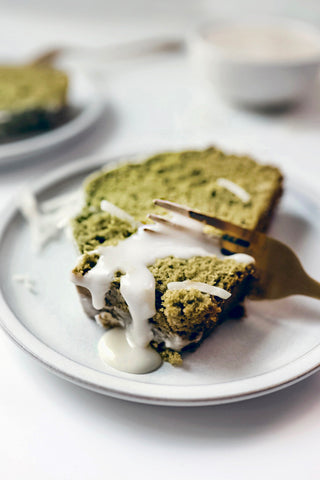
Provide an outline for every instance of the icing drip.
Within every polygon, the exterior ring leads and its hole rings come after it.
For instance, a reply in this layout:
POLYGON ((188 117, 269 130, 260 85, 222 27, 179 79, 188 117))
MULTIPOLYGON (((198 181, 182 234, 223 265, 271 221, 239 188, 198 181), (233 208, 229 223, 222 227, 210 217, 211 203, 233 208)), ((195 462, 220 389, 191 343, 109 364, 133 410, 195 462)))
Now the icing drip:
MULTIPOLYGON (((108 331, 99 347, 100 356, 104 361, 122 370, 126 367, 120 367, 121 359, 111 360, 115 354, 118 357, 129 355, 133 363, 133 357, 138 357, 148 348, 153 336, 149 320, 156 313, 155 304, 155 279, 147 267, 153 264, 159 259, 171 256, 187 259, 196 256, 221 256, 218 242, 203 234, 201 225, 196 221, 179 216, 174 216, 174 222, 179 224, 179 228, 175 228, 162 224, 149 224, 147 229, 140 227, 136 233, 114 246, 100 247, 94 251, 99 254, 99 259, 96 265, 83 276, 74 275, 73 280, 77 285, 85 287, 90 291, 94 308, 100 311, 105 305, 105 295, 109 290, 116 272, 121 272, 120 291, 127 304, 132 320, 126 330, 121 330, 122 334, 108 331), (119 341, 119 347, 114 346, 119 341)), ((145 361, 145 369, 139 367, 139 373, 148 373, 151 365, 145 361)), ((225 296, 230 295, 224 290, 218 288, 215 292, 225 296)), ((234 255, 225 258, 233 258, 238 261, 242 261, 241 256, 234 255)), ((246 261, 255 261, 252 257, 246 256, 246 261)), ((140 362, 139 357, 134 361, 140 362)))
MULTIPOLYGON (((91 293, 93 306, 98 310, 102 309, 105 304, 105 296, 110 288, 114 275, 118 271, 123 272, 120 282, 120 291, 128 306, 133 321, 128 332, 129 336, 140 345, 147 346, 152 338, 148 320, 155 314, 155 279, 147 267, 153 264, 157 259, 172 256, 188 259, 194 256, 207 256, 219 254, 219 246, 197 230, 187 232, 183 229, 174 229, 164 225, 157 224, 148 226, 150 231, 139 228, 137 232, 115 246, 99 247, 96 251, 100 256, 96 265, 81 278, 74 278, 75 283, 88 289, 91 293)), ((188 224, 198 222, 188 219, 188 224)))
POLYGON ((124 329, 118 328, 113 328, 106 332, 99 341, 98 348, 100 357, 104 362, 117 369, 128 373, 141 374, 147 373, 157 369, 162 365, 162 360, 159 354, 151 347, 141 347, 131 343, 124 329))

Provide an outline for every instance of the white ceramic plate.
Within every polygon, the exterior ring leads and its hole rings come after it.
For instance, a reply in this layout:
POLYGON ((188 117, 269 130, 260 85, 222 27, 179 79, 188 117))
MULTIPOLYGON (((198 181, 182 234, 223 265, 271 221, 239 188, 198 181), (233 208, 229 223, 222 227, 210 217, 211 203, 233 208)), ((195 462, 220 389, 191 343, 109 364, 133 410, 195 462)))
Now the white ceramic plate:
POLYGON ((98 89, 95 84, 91 81, 89 76, 78 72, 68 73, 70 84, 68 98, 68 102, 73 112, 70 118, 60 126, 52 129, 46 132, 35 134, 12 141, 0 143, 0 166, 15 164, 26 161, 35 156, 57 147, 63 143, 76 137, 94 124, 102 113, 104 106, 98 89))
MULTIPOLYGON (((175 368, 165 363, 158 371, 140 376, 119 372, 102 364, 97 353, 97 343, 104 331, 94 322, 89 320, 82 311, 74 287, 69 280, 69 272, 77 257, 70 240, 62 237, 53 242, 40 254, 36 255, 32 252, 28 227, 16 207, 10 206, 1 217, 0 236, 0 310, 2 326, 16 343, 56 374, 82 386, 108 395, 139 402, 168 405, 204 405, 235 401, 264 394, 289 385, 316 371, 320 366, 320 302, 309 298, 295 297, 269 302, 247 302, 247 316, 242 320, 231 320, 220 326, 212 336, 204 342, 196 352, 185 356, 183 368, 175 368), (27 274, 37 282, 38 295, 34 295, 13 280, 13 274, 27 274)), ((298 189, 288 180, 285 193, 271 230, 273 235, 291 245, 298 253, 308 271, 315 276, 320 273, 319 241, 320 235, 320 201, 302 184, 298 189)), ((85 176, 106 161, 87 159, 53 173, 37 185, 35 191, 40 202, 61 193, 66 193, 79 186, 85 176)))

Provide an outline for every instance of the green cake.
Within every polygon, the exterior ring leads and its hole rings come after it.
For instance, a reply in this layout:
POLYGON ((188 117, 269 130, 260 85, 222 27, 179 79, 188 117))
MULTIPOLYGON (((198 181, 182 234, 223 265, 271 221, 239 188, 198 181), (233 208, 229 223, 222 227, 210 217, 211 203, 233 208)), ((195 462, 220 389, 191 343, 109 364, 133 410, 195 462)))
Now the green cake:
POLYGON ((153 205, 153 199, 160 198, 184 204, 250 229, 265 230, 269 223, 273 209, 282 191, 282 177, 278 169, 271 166, 259 164, 249 157, 243 156, 228 155, 214 148, 201 151, 189 151, 178 153, 166 153, 157 155, 140 164, 128 164, 113 170, 92 175, 85 185, 86 205, 73 223, 74 235, 81 253, 92 250, 99 245, 113 244, 131 235, 134 230, 128 222, 120 221, 100 210, 100 202, 106 199, 132 215, 136 220, 145 221, 148 213, 164 213, 162 209, 153 205), (222 177, 235 182, 251 195, 251 200, 245 203, 232 193, 217 184, 217 179, 222 177))
MULTIPOLYGON (((132 321, 128 306, 121 292, 121 279, 127 273, 122 266, 114 269, 112 277, 99 308, 93 306, 90 278, 99 270, 106 256, 110 258, 141 234, 142 225, 151 225, 147 217, 149 213, 167 214, 153 203, 153 199, 160 198, 184 204, 250 229, 266 230, 282 190, 282 177, 277 168, 257 163, 249 157, 229 155, 213 148, 202 151, 192 151, 158 154, 141 163, 129 164, 93 174, 85 183, 85 206, 72 223, 74 237, 81 255, 72 273, 73 280, 76 285, 86 313, 106 328, 118 326, 128 328, 132 321), (115 214, 116 210, 102 208, 104 200, 121 209, 125 214, 115 214)), ((173 250, 179 254, 165 256, 166 248, 162 249, 159 235, 172 235, 166 231, 150 233, 146 245, 154 243, 155 252, 151 255, 152 263, 146 265, 154 280, 155 296, 154 314, 148 320, 151 335, 150 344, 167 360, 174 364, 181 363, 181 351, 192 349, 211 333, 215 326, 231 313, 243 300, 248 291, 255 272, 254 262, 238 256, 222 257, 218 248, 209 253, 193 254, 182 253, 188 246, 187 233, 180 234, 173 242, 181 242, 181 258, 177 246, 173 250), (212 293, 209 287, 218 288, 218 294, 212 293), (219 288, 226 292, 219 296, 219 288)), ((200 240, 214 244, 216 231, 207 231, 200 240)), ((195 249, 208 245, 194 241, 190 246, 195 249)), ((138 256, 140 252, 132 250, 138 256)))
POLYGON ((63 119, 66 113, 67 105, 67 97, 68 79, 66 74, 58 70, 48 67, 24 66, 0 66, 0 139, 2 140, 16 135, 29 133, 36 131, 46 130, 60 123, 63 119))

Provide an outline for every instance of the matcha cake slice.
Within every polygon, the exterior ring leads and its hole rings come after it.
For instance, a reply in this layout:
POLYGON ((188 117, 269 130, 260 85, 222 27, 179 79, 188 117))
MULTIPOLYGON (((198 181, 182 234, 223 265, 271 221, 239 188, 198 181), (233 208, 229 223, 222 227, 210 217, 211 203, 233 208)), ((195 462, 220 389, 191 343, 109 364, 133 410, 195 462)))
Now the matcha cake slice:
POLYGON ((73 221, 73 233, 81 255, 72 273, 72 279, 76 285, 86 313, 106 328, 119 326, 128 331, 133 343, 139 344, 139 335, 143 339, 139 347, 147 348, 149 344, 171 363, 178 364, 181 360, 180 352, 198 345, 244 299, 255 271, 254 260, 246 255, 222 256, 218 242, 211 232, 206 232, 193 221, 174 218, 180 227, 176 230, 169 227, 151 224, 147 217, 149 213, 166 213, 152 203, 154 198, 160 198, 184 204, 251 229, 266 229, 274 208, 282 192, 282 176, 275 167, 258 164, 249 157, 229 155, 213 148, 202 151, 159 154, 141 163, 123 165, 112 170, 101 171, 91 176, 85 183, 85 204, 81 212, 73 221))
POLYGON ((9 137, 36 131, 46 130, 58 124, 64 119, 67 109, 67 97, 68 79, 66 74, 58 70, 48 67, 24 66, 0 66, 0 139, 3 140, 9 137))

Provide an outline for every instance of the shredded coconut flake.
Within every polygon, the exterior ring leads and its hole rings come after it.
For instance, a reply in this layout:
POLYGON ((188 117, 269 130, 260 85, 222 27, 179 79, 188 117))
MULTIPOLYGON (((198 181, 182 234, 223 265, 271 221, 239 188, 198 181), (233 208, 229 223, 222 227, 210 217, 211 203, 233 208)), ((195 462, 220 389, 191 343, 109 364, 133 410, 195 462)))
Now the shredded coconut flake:
POLYGON ((112 203, 106 200, 102 200, 100 204, 100 208, 104 211, 109 213, 109 214, 128 222, 135 227, 137 227, 141 224, 135 220, 132 216, 122 209, 118 207, 112 203))
POLYGON ((255 263, 255 259, 251 256, 247 254, 241 253, 236 253, 238 254, 233 254, 231 258, 236 261, 240 263, 246 264, 255 263))
POLYGON ((44 213, 51 213, 64 208, 69 205, 76 205, 78 212, 80 205, 81 207, 82 199, 83 195, 81 190, 77 190, 70 193, 57 196, 45 201, 41 205, 41 211, 44 213))
POLYGON ((68 227, 69 221, 81 209, 81 198, 78 191, 68 195, 61 195, 45 202, 41 205, 38 204, 36 199, 30 190, 24 190, 18 198, 19 209, 29 223, 30 227, 32 245, 36 252, 40 251, 45 245, 51 241, 64 229, 68 227))
POLYGON ((204 293, 207 293, 213 296, 216 296, 223 299, 227 299, 232 295, 229 292, 219 287, 209 285, 209 284, 205 283, 192 281, 190 280, 179 282, 172 282, 168 283, 168 290, 178 290, 185 289, 187 290, 196 289, 204 293))
POLYGON ((104 326, 100 319, 100 315, 98 314, 94 316, 95 320, 98 325, 102 327, 104 326))
POLYGON ((203 335, 202 331, 197 337, 191 340, 182 338, 178 335, 167 337, 164 335, 161 337, 159 334, 159 340, 160 338, 162 342, 164 342, 166 347, 171 349, 173 350, 180 351, 186 346, 192 343, 196 343, 200 341, 203 335))
POLYGON ((14 274, 13 277, 12 276, 14 282, 20 283, 29 291, 34 294, 37 294, 37 290, 36 288, 35 281, 32 279, 31 279, 29 275, 25 274, 14 274))
POLYGON ((222 187, 228 190, 235 195, 245 203, 249 202, 251 198, 251 196, 248 192, 238 185, 231 181, 227 179, 223 178, 218 178, 217 180, 217 184, 222 187))

